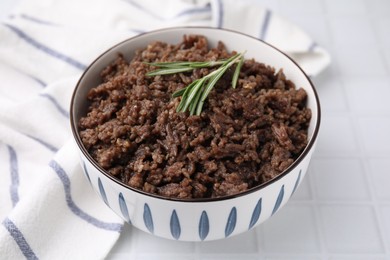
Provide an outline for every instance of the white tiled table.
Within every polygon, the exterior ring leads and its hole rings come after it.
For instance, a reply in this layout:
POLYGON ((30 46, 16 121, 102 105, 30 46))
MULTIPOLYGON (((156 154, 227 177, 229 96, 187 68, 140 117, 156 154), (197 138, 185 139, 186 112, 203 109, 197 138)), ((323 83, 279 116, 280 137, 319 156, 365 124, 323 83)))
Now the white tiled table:
POLYGON ((330 51, 333 60, 330 68, 313 80, 319 93, 322 105, 323 116, 319 143, 308 173, 298 191, 283 209, 273 217, 252 231, 236 237, 215 242, 193 243, 170 241, 153 237, 128 226, 109 256, 114 259, 307 259, 390 259, 390 15, 390 0, 267 0, 262 2, 272 10, 300 26, 306 31, 321 45, 330 51))
MULTIPOLYGON (((321 99, 323 116, 319 143, 308 173, 300 187, 286 206, 270 219, 255 229, 242 235, 223 240, 212 242, 193 243, 173 241, 157 238, 137 230, 127 225, 118 242, 109 255, 110 259, 165 259, 169 260, 196 259, 333 259, 337 260, 346 259, 390 259, 390 45, 390 0, 258 0, 275 12, 285 17, 303 28, 321 45, 330 51, 333 59, 331 67, 319 76, 313 79, 321 99)), ((13 5, 14 0, 0 0, 0 16, 6 15, 6 9, 13 5)))

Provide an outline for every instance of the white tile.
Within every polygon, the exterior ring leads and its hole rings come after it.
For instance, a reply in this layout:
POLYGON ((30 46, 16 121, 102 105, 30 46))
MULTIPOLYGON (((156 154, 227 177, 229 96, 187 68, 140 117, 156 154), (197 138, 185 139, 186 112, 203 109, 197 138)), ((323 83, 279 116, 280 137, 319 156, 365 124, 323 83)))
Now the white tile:
POLYGON ((374 48, 376 45, 376 38, 371 24, 369 19, 364 15, 351 15, 347 16, 343 15, 341 16, 331 16, 328 20, 331 34, 333 39, 333 43, 339 48, 343 50, 351 46, 360 46, 364 49, 374 48))
POLYGON ((351 14, 364 14, 368 11, 367 10, 366 4, 364 0, 336 0, 338 1, 332 0, 325 0, 325 5, 327 13, 334 14, 346 15, 351 14))
POLYGON ((289 15, 288 20, 298 26, 308 34, 312 38, 314 42, 321 46, 329 46, 331 42, 330 38, 331 39, 325 15, 320 13, 319 14, 315 13, 304 13, 306 14, 294 15, 289 15))
POLYGON ((323 6, 321 1, 319 0, 280 0, 281 11, 284 12, 292 13, 296 14, 309 13, 322 13, 323 11, 323 6))
POLYGON ((366 5, 369 13, 372 17, 383 16, 387 16, 389 15, 390 5, 390 1, 386 0, 364 0, 366 1, 366 5))
MULTIPOLYGON (((373 21, 374 29, 378 36, 380 42, 382 46, 389 47, 390 45, 390 30, 389 32, 390 24, 390 18, 388 17, 376 17, 373 21)), ((390 13, 390 8, 389 11, 390 13)))
POLYGON ((351 107, 354 111, 368 113, 376 112, 383 113, 390 113, 390 104, 388 101, 388 97, 390 97, 390 77, 377 77, 371 78, 363 77, 354 77, 352 78, 346 78, 343 80, 347 95, 348 100, 351 107))
POLYGON ((368 200, 370 196, 368 188, 367 180, 365 176, 363 167, 359 160, 355 159, 316 159, 312 161, 312 165, 315 169, 314 175, 312 175, 315 185, 314 189, 319 199, 322 200, 336 201, 340 200, 355 201, 368 200))
POLYGON ((386 153, 386 154, 390 153, 390 120, 390 116, 382 116, 384 117, 366 118, 359 118, 358 122, 359 126, 359 130, 361 131, 361 138, 362 138, 365 150, 368 154, 374 155, 378 153, 386 153))
POLYGON ((355 132, 352 126, 351 119, 347 116, 325 116, 325 114, 322 118, 319 136, 317 148, 316 152, 319 154, 333 155, 338 154, 356 154, 358 147, 355 137, 355 132))
POLYGON ((369 175, 373 177, 371 177, 373 181, 374 191, 374 192, 378 199, 389 201, 390 199, 390 162, 389 158, 386 159, 370 159, 369 162, 369 175))
POLYGON ((188 242, 178 241, 161 238, 152 235, 145 232, 140 231, 137 238, 137 245, 136 250, 141 253, 145 252, 152 253, 156 253, 160 254, 162 253, 185 254, 194 253, 194 243, 188 242))
POLYGON ((266 256, 265 259, 268 260, 318 260, 322 259, 320 257, 306 256, 305 255, 295 256, 288 255, 286 256, 266 256))
POLYGON ((337 65, 340 70, 341 75, 346 76, 386 76, 387 74, 387 69, 384 60, 380 51, 376 46, 371 48, 351 45, 349 46, 335 49, 335 54, 333 57, 337 65))
POLYGON ((367 255, 363 256, 359 256, 353 255, 355 256, 335 256, 330 258, 330 260, 384 260, 387 259, 383 256, 373 256, 367 255))
POLYGON ((257 252, 257 241, 256 236, 255 229, 248 232, 235 236, 225 239, 213 241, 208 241, 197 243, 198 249, 200 253, 205 254, 213 253, 216 254, 220 253, 225 254, 244 253, 248 254, 257 252))
POLYGON ((328 52, 330 56, 331 60, 331 62, 328 67, 323 70, 320 74, 316 76, 312 79, 326 82, 326 80, 333 79, 340 80, 340 78, 341 72, 339 67, 335 61, 335 59, 334 59, 337 54, 336 50, 338 49, 331 44, 325 46, 324 46, 323 46, 328 52))
POLYGON ((127 259, 146 260, 157 260, 155 259, 162 260, 194 260, 196 259, 194 255, 182 255, 173 253, 171 254, 155 254, 141 253, 143 254, 138 254, 136 258, 127 258, 127 259))
POLYGON ((386 49, 382 50, 384 54, 384 56, 386 63, 388 71, 390 72, 390 49, 386 49))
POLYGON ((322 233, 324 234, 327 251, 333 253, 354 253, 358 254, 365 253, 383 253, 383 246, 378 232, 378 228, 374 212, 370 206, 335 205, 325 205, 320 208, 323 229, 322 233))
POLYGON ((264 248, 264 254, 271 253, 315 253, 320 252, 314 212, 312 208, 309 206, 304 205, 288 204, 277 213, 264 223, 263 223, 262 228, 259 232, 259 238, 264 248))
POLYGON ((206 260, 226 260, 224 259, 231 260, 238 260, 236 259, 243 260, 259 260, 258 256, 242 254, 221 254, 217 255, 215 254, 211 254, 207 255, 201 254, 199 258, 199 259, 206 260))
POLYGON ((291 198, 291 201, 308 201, 312 200, 312 194, 310 184, 310 176, 308 176, 313 174, 312 165, 309 167, 305 177, 304 178, 301 182, 301 183, 291 198))
POLYGON ((330 76, 325 75, 315 78, 313 81, 319 96, 322 111, 338 112, 343 111, 347 111, 346 98, 342 85, 342 83, 340 79, 334 76, 330 75, 330 76))
POLYGON ((122 260, 133 259, 135 258, 130 255, 131 254, 121 253, 109 253, 106 257, 105 259, 112 260, 122 260))
POLYGON ((390 248, 390 206, 383 206, 380 211, 382 219, 384 221, 383 230, 384 235, 385 233, 386 240, 386 244, 389 250, 390 248))

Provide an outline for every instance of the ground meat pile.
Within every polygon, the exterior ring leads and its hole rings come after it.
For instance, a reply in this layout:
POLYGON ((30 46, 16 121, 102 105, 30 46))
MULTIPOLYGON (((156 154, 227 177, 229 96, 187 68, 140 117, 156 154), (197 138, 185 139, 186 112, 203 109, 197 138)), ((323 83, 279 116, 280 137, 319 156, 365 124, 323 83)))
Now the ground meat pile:
POLYGON ((294 83, 287 79, 283 73, 253 60, 245 60, 241 70, 237 88, 231 88, 231 79, 234 72, 234 66, 227 71, 209 94, 200 116, 190 116, 189 113, 175 112, 181 98, 172 98, 172 92, 185 87, 193 81, 210 73, 214 68, 197 69, 191 72, 160 76, 148 77, 145 73, 157 69, 144 62, 187 61, 200 61, 225 59, 235 54, 227 51, 223 43, 219 43, 215 48, 209 48, 206 37, 196 35, 183 36, 183 41, 176 45, 159 42, 152 43, 145 48, 136 52, 134 57, 130 62, 118 53, 118 58, 101 72, 102 83, 90 90, 87 98, 90 104, 88 113, 79 122, 80 136, 87 150, 100 166, 116 178, 134 188, 162 196, 186 199, 220 197, 239 193, 272 179, 292 164, 307 144, 307 130, 312 113, 306 106, 307 94, 302 88, 296 89, 294 83))

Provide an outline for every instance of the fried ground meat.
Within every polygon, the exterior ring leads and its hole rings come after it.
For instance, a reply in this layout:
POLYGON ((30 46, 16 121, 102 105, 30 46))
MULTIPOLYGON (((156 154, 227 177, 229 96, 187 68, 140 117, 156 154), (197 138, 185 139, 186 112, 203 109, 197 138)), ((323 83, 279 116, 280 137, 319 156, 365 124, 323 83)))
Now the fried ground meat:
POLYGON ((137 50, 132 61, 127 61, 121 53, 116 60, 101 72, 102 83, 90 90, 88 95, 89 111, 79 122, 80 135, 85 147, 98 164, 116 178, 134 188, 159 195, 184 199, 218 197, 240 193, 274 178, 290 166, 301 153, 307 144, 307 130, 311 117, 311 110, 305 106, 307 97, 305 90, 298 88, 280 71, 251 59, 245 61, 241 69, 237 88, 233 89, 231 83, 234 66, 219 80, 207 98, 200 116, 175 111, 181 98, 172 98, 172 93, 186 86, 193 81, 210 73, 214 68, 195 69, 191 72, 160 76, 148 77, 146 73, 156 69, 145 62, 192 61, 201 61, 226 59, 236 53, 229 53, 221 41, 215 48, 209 48, 206 37, 197 35, 184 36, 181 43, 174 45, 161 42, 150 43, 145 49, 137 50))

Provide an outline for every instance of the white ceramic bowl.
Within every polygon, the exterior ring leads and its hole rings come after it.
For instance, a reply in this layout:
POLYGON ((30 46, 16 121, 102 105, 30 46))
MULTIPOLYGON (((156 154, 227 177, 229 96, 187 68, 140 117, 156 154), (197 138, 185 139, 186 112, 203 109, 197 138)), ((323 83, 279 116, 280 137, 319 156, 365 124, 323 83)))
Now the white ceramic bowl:
POLYGON ((71 103, 71 125, 74 137, 79 149, 80 156, 84 171, 91 185, 110 208, 129 223, 142 230, 160 237, 186 241, 216 240, 239 234, 255 227, 273 215, 287 202, 301 182, 306 172, 316 143, 320 122, 320 109, 318 97, 312 83, 299 66, 289 57, 277 49, 255 38, 236 32, 212 28, 199 28, 187 27, 185 28, 171 28, 151 32, 131 38, 114 46, 97 58, 86 70, 76 86, 71 103), (307 146, 299 158, 285 171, 276 178, 268 182, 237 195, 219 198, 185 200, 166 198, 146 193, 132 188, 112 177, 100 167, 88 153, 83 144, 78 133, 78 122, 81 116, 85 115, 88 104, 86 98, 89 89, 96 86, 100 83, 99 73, 117 57, 118 52, 123 53, 127 59, 131 59, 135 50, 142 48, 154 41, 162 41, 172 43, 177 43, 181 41, 184 34, 200 34, 207 37, 210 45, 215 46, 218 41, 223 41, 229 50, 241 51, 246 50, 246 58, 252 58, 278 69, 282 68, 288 79, 292 80, 297 86, 305 89, 308 95, 308 106, 312 111, 312 118, 308 131, 309 141, 307 146))

